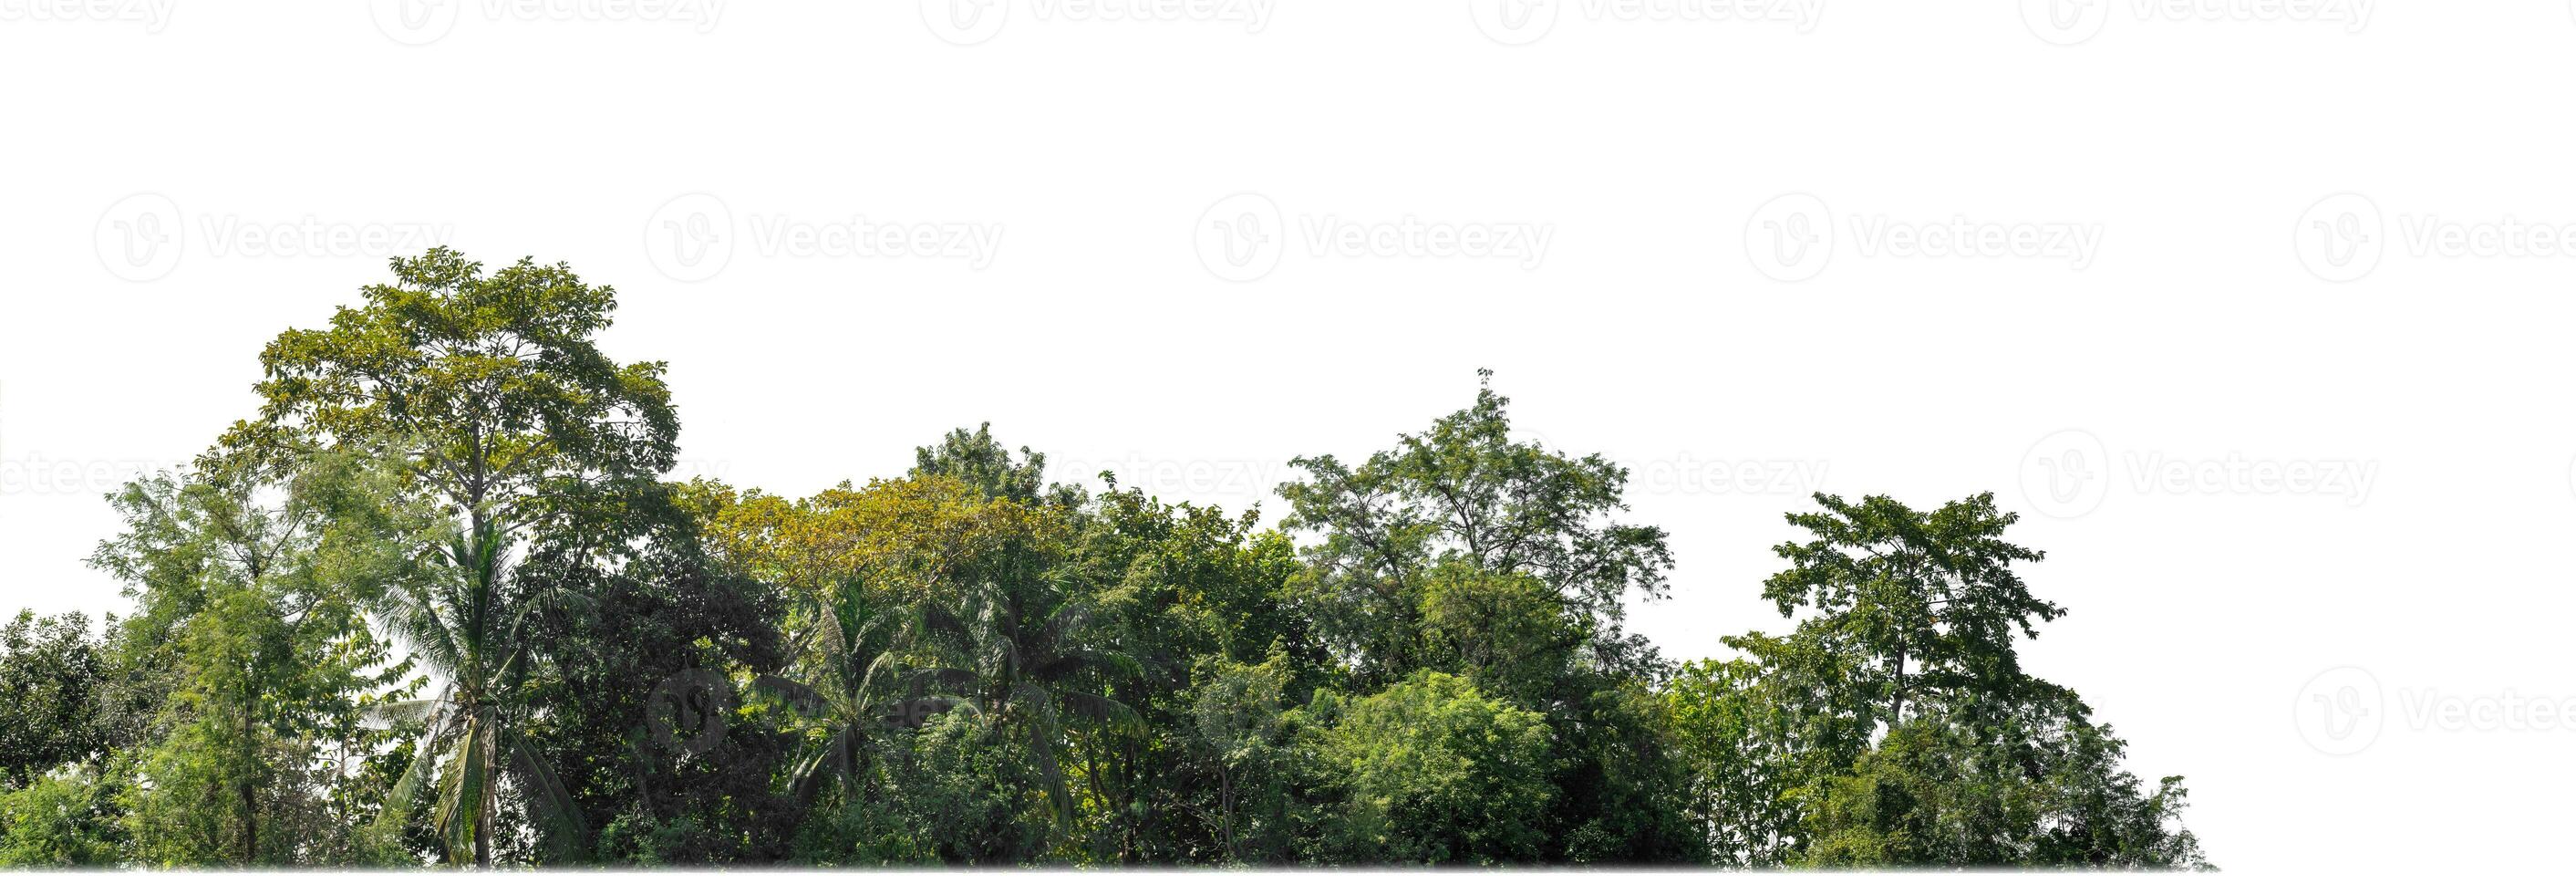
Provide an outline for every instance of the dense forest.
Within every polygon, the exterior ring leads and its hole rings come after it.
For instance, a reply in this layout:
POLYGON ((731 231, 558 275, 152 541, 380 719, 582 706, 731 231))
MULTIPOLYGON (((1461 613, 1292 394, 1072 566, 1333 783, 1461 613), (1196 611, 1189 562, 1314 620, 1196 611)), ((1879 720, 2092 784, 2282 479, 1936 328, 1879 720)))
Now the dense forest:
MULTIPOLYGON (((443 248, 406 260, 322 328, 286 330, 261 353, 260 407, 184 468, 133 482, 110 499, 125 522, 90 561, 125 584, 130 610, 100 619, 18 613, 0 643, 0 866, 1160 865, 1655 864, 1731 867, 2030 866, 2205 868, 2177 776, 2149 785, 2122 768, 2125 744, 2074 692, 2024 672, 2015 645, 2064 611, 2027 588, 2016 569, 2043 556, 2006 539, 2015 517, 1981 494, 1931 508, 1818 494, 1812 511, 1790 514, 1760 596, 1795 628, 1726 638, 1732 658, 1675 663, 1622 625, 1629 603, 1672 598, 1667 535, 1626 519, 1623 468, 1512 437, 1505 398, 1490 391, 1367 458, 1301 457, 1276 520, 1157 499, 1115 481, 1049 482, 1043 454, 961 428, 918 450, 904 473, 799 497, 672 477, 679 422, 659 363, 618 364, 595 345, 617 307, 612 290, 529 260, 493 271, 443 248)), ((857 469, 902 467, 903 457, 850 457, 857 469)))

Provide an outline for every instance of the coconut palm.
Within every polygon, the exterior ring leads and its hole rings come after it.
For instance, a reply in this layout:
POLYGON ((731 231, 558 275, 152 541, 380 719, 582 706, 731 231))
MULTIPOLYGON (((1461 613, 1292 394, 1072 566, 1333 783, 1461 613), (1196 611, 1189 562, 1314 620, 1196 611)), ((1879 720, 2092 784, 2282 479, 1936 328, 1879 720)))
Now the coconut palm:
POLYGON ((425 723, 412 760, 390 795, 379 821, 380 831, 398 833, 421 789, 435 779, 437 793, 431 820, 450 862, 489 866, 492 827, 505 781, 549 834, 546 840, 564 858, 579 859, 590 832, 568 791, 518 729, 527 709, 514 696, 527 678, 530 647, 521 634, 540 597, 510 598, 505 589, 508 543, 495 524, 480 521, 436 551, 427 579, 390 590, 371 611, 379 623, 395 633, 424 665, 445 681, 438 697, 384 706, 381 717, 425 723))
POLYGON ((1113 679, 1142 672, 1130 656, 1085 646, 1092 610, 1068 594, 1060 573, 1021 562, 1005 562, 1001 572, 966 589, 954 605, 927 599, 918 606, 912 638, 927 653, 947 660, 946 666, 914 670, 903 678, 923 691, 954 697, 989 721, 1023 737, 1046 790, 1048 806, 1059 821, 1070 820, 1074 809, 1057 754, 1069 719, 1133 729, 1142 722, 1130 707, 1097 689, 1113 679))
POLYGON ((814 603, 806 628, 791 647, 809 683, 767 674, 754 680, 754 689, 783 700, 794 711, 826 723, 823 742, 799 760, 790 778, 795 791, 810 799, 825 781, 836 778, 849 785, 862 777, 870 732, 891 726, 918 725, 919 719, 955 706, 956 700, 912 692, 909 697, 897 697, 900 683, 895 650, 902 625, 895 609, 854 580, 840 584, 814 603))

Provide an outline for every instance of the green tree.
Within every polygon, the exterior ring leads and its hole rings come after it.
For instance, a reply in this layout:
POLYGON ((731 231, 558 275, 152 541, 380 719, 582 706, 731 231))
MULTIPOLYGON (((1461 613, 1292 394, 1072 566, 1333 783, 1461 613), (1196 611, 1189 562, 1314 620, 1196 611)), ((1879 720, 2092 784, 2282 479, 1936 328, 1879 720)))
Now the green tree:
POLYGON ((117 802, 122 787, 88 767, 75 767, 14 790, 0 790, 0 868, 54 868, 116 865, 122 860, 127 839, 117 802))
POLYGON ((1076 809, 1060 758, 1071 724, 1132 728, 1138 723, 1132 708, 1106 693, 1116 679, 1138 671, 1133 658, 1086 644, 1094 610, 1066 591, 1055 551, 1034 542, 1006 552, 957 590, 955 603, 936 597, 921 601, 914 639, 944 664, 911 670, 907 677, 933 694, 952 695, 1023 742, 1043 790, 1047 813, 1060 828, 1071 826, 1076 809))
POLYGON ((1801 808, 1836 774, 1847 770, 1871 747, 1875 730, 1874 692, 1862 685, 1862 670, 1846 650, 1827 648, 1811 633, 1783 638, 1753 633, 1724 640, 1745 657, 1685 664, 1664 690, 1669 719, 1668 746, 1689 770, 1688 797, 1711 859, 1719 865, 1743 867, 1779 866, 1798 857, 1809 838, 1801 808))
POLYGON ((1887 710, 1878 719, 1887 725, 1902 722, 1909 697, 1917 702, 2011 689, 2025 682, 2013 644, 2015 634, 2036 637, 2036 623, 2059 618, 2062 608, 2031 595, 2013 565, 2041 561, 2043 553, 2006 542, 2000 536, 2017 516, 1996 510, 1991 492, 1948 504, 1933 512, 1917 512, 1886 496, 1872 496, 1855 503, 1828 495, 1815 495, 1823 511, 1790 514, 1789 521, 1814 536, 1810 541, 1784 543, 1774 550, 1791 565, 1768 579, 1763 592, 1786 618, 1802 606, 1818 612, 1817 624, 1832 627, 1833 638, 1858 650, 1887 710))
POLYGON ((2026 711, 2006 734, 1994 735, 1989 728, 1929 714, 1898 726, 1847 775, 1836 777, 1820 791, 1806 822, 1815 842, 1802 856, 1803 863, 1827 866, 2100 866, 2130 868, 2209 868, 2195 837, 2179 820, 2187 797, 2179 777, 2167 777, 2151 792, 2117 766, 2125 745, 2108 730, 2085 721, 2076 711, 2026 711))
POLYGON ((2168 777, 2151 793, 2117 765, 2125 747, 2071 691, 2025 673, 2015 652, 2015 635, 2036 636, 2036 623, 2061 616, 2062 608, 2033 596, 2012 568, 2042 555, 2002 539, 2013 519, 1984 494, 1923 514, 1883 496, 1854 503, 1819 494, 1823 511, 1788 516, 1815 539, 1777 548, 1792 566, 1770 578, 1764 594, 1786 615, 1810 611, 1786 637, 1751 634, 1726 640, 1745 657, 1687 666, 1666 690, 1675 744, 1689 765, 1697 814, 1717 860, 1735 865, 2206 866, 2194 837, 2179 823, 2185 795, 2179 777, 2168 777))
POLYGON ((394 793, 397 812, 434 772, 439 795, 433 820, 450 860, 488 864, 504 779, 520 793, 558 847, 577 850, 587 831, 562 786, 518 729, 537 707, 523 698, 537 657, 525 636, 531 611, 565 594, 516 584, 519 561, 531 541, 591 524, 624 505, 621 493, 651 487, 672 466, 677 425, 660 364, 616 365, 592 341, 616 309, 613 289, 586 284, 566 267, 524 261, 493 273, 442 247, 392 264, 396 282, 365 288, 363 306, 341 308, 328 329, 287 331, 263 352, 265 407, 259 424, 238 428, 231 439, 245 448, 306 440, 326 449, 373 451, 398 465, 402 498, 429 505, 440 524, 410 534, 428 574, 372 605, 373 612, 444 683, 437 698, 411 708, 429 726, 410 771, 394 793))
POLYGON ((622 512, 540 540, 520 570, 519 587, 550 596, 531 614, 523 637, 548 672, 529 679, 526 700, 544 709, 526 719, 520 734, 558 775, 579 816, 607 818, 594 859, 665 864, 758 863, 779 859, 800 816, 796 797, 771 785, 792 754, 773 716, 734 710, 721 715, 722 733, 710 743, 652 734, 653 698, 699 692, 720 707, 732 702, 723 691, 663 688, 665 682, 696 687, 699 681, 722 681, 724 687, 777 672, 785 662, 780 594, 707 554, 695 518, 664 488, 636 488, 622 512))
POLYGON ((1319 733, 1314 751, 1343 794, 1317 856, 1330 863, 1500 864, 1536 862, 1544 856, 1548 812, 1556 806, 1559 794, 1551 782, 1550 732, 1542 716, 1481 693, 1465 678, 1426 670, 1379 693, 1343 704, 1326 697, 1313 708, 1333 718, 1319 733))
POLYGON ((1298 581, 1326 635, 1350 657, 1364 681, 1383 683, 1423 666, 1420 640, 1423 576, 1445 563, 1460 563, 1495 574, 1524 574, 1540 582, 1581 628, 1603 665, 1638 666, 1652 662, 1649 649, 1619 633, 1629 594, 1665 599, 1672 560, 1661 529, 1618 522, 1628 472, 1598 455, 1575 457, 1511 438, 1506 399, 1486 385, 1472 407, 1439 419, 1425 433, 1402 435, 1398 449, 1379 452, 1355 468, 1327 455, 1292 462, 1313 480, 1282 485, 1279 492, 1291 507, 1286 530, 1314 532, 1320 538, 1305 550, 1311 571, 1298 581))
POLYGON ((1317 630, 1363 689, 1424 669, 1467 675, 1481 690, 1543 714, 1557 739, 1551 772, 1565 808, 1542 818, 1547 859, 1586 862, 1662 862, 1695 858, 1701 845, 1680 794, 1684 768, 1658 747, 1662 706, 1649 687, 1667 668, 1650 643, 1622 631, 1626 599, 1665 599, 1672 560, 1662 530, 1623 521, 1627 470, 1597 455, 1577 457, 1512 437, 1507 400, 1486 386, 1469 409, 1449 415, 1353 469, 1329 456, 1296 461, 1311 479, 1281 488, 1292 509, 1286 528, 1314 535, 1303 552, 1308 568, 1289 583, 1317 630))
POLYGON ((269 469, 211 453, 184 477, 165 473, 130 485, 112 500, 128 523, 127 532, 102 544, 92 562, 124 580, 138 610, 129 622, 133 642, 160 653, 174 680, 159 726, 165 733, 142 754, 139 770, 152 784, 131 793, 138 859, 168 865, 372 861, 382 848, 345 834, 358 820, 338 811, 354 802, 333 796, 384 737, 361 722, 370 695, 395 683, 407 670, 366 627, 357 605, 383 583, 377 574, 395 561, 372 513, 334 510, 376 504, 383 493, 359 461, 339 456, 310 456, 288 469, 269 469))
POLYGON ((1117 680, 1119 699, 1137 711, 1148 733, 1096 727, 1074 729, 1080 783, 1097 809, 1085 817, 1086 844, 1097 859, 1149 863, 1284 859, 1291 853, 1284 832, 1268 826, 1249 836, 1235 828, 1235 845, 1226 845, 1228 811, 1220 803, 1233 787, 1188 735, 1201 719, 1203 689, 1238 667, 1271 666, 1288 675, 1281 692, 1287 704, 1300 703, 1329 677, 1327 657, 1281 586, 1298 568, 1293 543, 1277 532, 1257 530, 1258 516, 1155 499, 1111 481, 1077 519, 1068 572, 1096 606, 1092 635, 1137 662, 1137 672, 1117 680))
POLYGON ((41 618, 24 609, 0 631, 0 719, 0 785, 0 789, 27 787, 58 768, 100 757, 97 727, 103 689, 109 685, 109 646, 91 635, 87 616, 77 613, 41 618))
POLYGON ((961 427, 946 434, 940 444, 917 448, 915 464, 909 473, 912 477, 945 476, 968 483, 990 498, 1009 500, 1032 505, 1047 502, 1070 506, 1082 501, 1082 491, 1064 484, 1050 488, 1044 483, 1045 455, 1022 446, 1015 461, 1010 449, 992 436, 990 422, 981 424, 973 433, 961 427))
POLYGON ((1181 731, 1182 749, 1189 760, 1217 782, 1205 811, 1213 814, 1224 862, 1244 863, 1247 847, 1257 856, 1274 859, 1290 856, 1298 826, 1290 777, 1296 756, 1289 740, 1293 730, 1285 694, 1295 678, 1285 651, 1275 651, 1263 664, 1249 665, 1214 658, 1191 696, 1188 726, 1181 731))

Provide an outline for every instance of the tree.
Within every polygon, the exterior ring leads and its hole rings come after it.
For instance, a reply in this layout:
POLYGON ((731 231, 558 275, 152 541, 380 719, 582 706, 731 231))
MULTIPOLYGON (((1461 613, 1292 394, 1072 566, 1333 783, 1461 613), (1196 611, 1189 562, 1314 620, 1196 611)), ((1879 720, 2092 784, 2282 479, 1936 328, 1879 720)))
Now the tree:
POLYGON ((246 450, 304 441, 325 449, 372 452, 396 464, 401 498, 426 504, 439 524, 407 534, 428 572, 370 607, 444 683, 440 696, 411 708, 429 725, 411 772, 395 793, 397 811, 434 771, 440 793, 434 820, 450 860, 488 864, 498 795, 506 778, 568 846, 585 836, 568 796, 517 730, 535 708, 522 698, 536 656, 523 636, 530 612, 564 594, 517 585, 518 562, 530 541, 595 522, 621 505, 620 493, 650 486, 672 466, 677 424, 659 364, 617 365, 592 343, 616 309, 613 289, 587 285, 566 267, 522 261, 486 276, 480 265, 442 247, 392 264, 396 282, 365 288, 363 306, 341 308, 327 330, 287 330, 265 350, 260 423, 237 428, 230 441, 246 450))
POLYGON ((1242 862, 1246 838, 1254 840, 1258 854, 1275 857, 1288 855, 1295 826, 1288 774, 1295 753, 1286 745, 1290 729, 1285 694, 1294 677, 1285 651, 1275 651, 1265 662, 1252 666, 1216 658, 1192 696, 1184 747, 1191 760, 1214 776, 1218 785, 1208 812, 1213 813, 1225 862, 1242 862))
POLYGON ((1324 698, 1315 709, 1332 717, 1313 748, 1344 794, 1318 856, 1331 863, 1497 864, 1536 862, 1544 855, 1546 818, 1559 796, 1549 779, 1551 758, 1548 726, 1540 715, 1484 695, 1463 678, 1427 670, 1379 693, 1344 704, 1324 698))
POLYGON ((337 810, 351 803, 332 796, 385 737, 361 722, 370 695, 394 684, 407 670, 367 628, 358 610, 365 593, 383 585, 377 574, 395 561, 372 512, 336 509, 377 505, 385 492, 359 459, 330 455, 307 456, 284 469, 211 453, 185 476, 162 474, 130 485, 112 500, 128 522, 127 532, 102 544, 92 562, 124 580, 137 607, 128 636, 171 670, 172 687, 160 719, 161 738, 142 753, 138 770, 151 784, 131 794, 136 856, 156 865, 372 862, 382 848, 344 834, 358 822, 337 810))
POLYGON ((946 664, 912 670, 908 677, 937 694, 960 696, 963 704, 1023 740, 1044 792, 1048 813, 1061 828, 1073 823, 1075 807, 1058 752, 1065 747, 1068 724, 1080 722, 1133 729, 1139 722, 1132 708, 1104 692, 1116 677, 1137 672, 1133 658, 1088 646, 1084 641, 1092 620, 1092 609, 1067 593, 1048 546, 1042 540, 1008 551, 965 583, 954 602, 936 598, 921 601, 914 639, 946 664))
POLYGON ((770 716, 727 711, 735 684, 777 673, 786 661, 780 594, 707 553, 696 521, 666 488, 637 488, 624 512, 541 541, 521 568, 520 586, 556 595, 531 614, 524 637, 548 672, 531 679, 526 700, 545 709, 529 715, 521 734, 558 775, 580 818, 603 818, 595 860, 662 864, 761 863, 783 857, 789 835, 801 818, 795 794, 772 786, 794 750, 770 716), (657 697, 703 698, 721 729, 709 740, 651 726, 657 697))
POLYGON ((2014 635, 2036 636, 2036 622, 2059 617, 2063 609, 2032 596, 2010 566, 2042 557, 2001 538, 2013 519, 1984 494, 1920 514, 1884 496, 1853 503, 1818 494, 1823 511, 1788 516, 1816 539, 1777 548, 1792 567, 1771 577, 1764 594, 1787 616, 1803 606, 1813 611, 1785 638, 1753 634, 1726 640, 1746 657, 1687 666, 1666 692, 1675 739, 1691 768, 1697 811, 1718 861, 1739 865, 2057 865, 2205 867, 2196 839, 2180 825, 2181 779, 2169 776, 2152 794, 2116 765, 2125 747, 2071 691, 2024 673, 2015 654, 2014 635))
POLYGON ((2058 605, 2032 596, 2012 565, 2042 560, 2045 554, 2006 542, 2000 536, 2017 516, 1996 510, 1991 492, 1922 513, 1883 496, 1868 497, 1856 504, 1828 495, 1815 496, 1824 511, 1789 515, 1790 522, 1814 535, 1807 543, 1784 543, 1774 550, 1792 565, 1767 580, 1763 593, 1786 618, 1800 606, 1815 610, 1839 639, 1860 651, 1888 708, 1880 719, 1889 725, 1902 722, 1910 695, 1919 701, 2010 690, 2025 683, 2013 644, 2014 633, 2036 637, 2036 624, 2064 614, 2058 605))
POLYGON ((1506 399, 1490 390, 1490 372, 1480 371, 1488 380, 1471 408, 1451 414, 1353 469, 1329 456, 1296 461, 1312 478, 1280 489, 1292 507, 1286 528, 1317 535, 1303 552, 1308 566, 1289 586, 1359 686, 1383 685, 1420 669, 1467 675, 1483 691, 1544 715, 1557 741, 1551 779, 1569 809, 1544 816, 1540 827, 1547 859, 1586 862, 1659 862, 1693 858, 1701 845, 1678 794, 1682 768, 1657 747, 1661 706, 1648 687, 1668 669, 1650 644, 1621 631, 1627 598, 1665 599, 1672 560, 1662 531, 1622 521, 1627 470, 1597 455, 1576 457, 1512 437, 1506 399))
POLYGON ((2180 824, 2186 793, 2179 777, 2167 777, 2150 794, 2135 777, 2116 768, 2125 745, 2107 730, 2085 721, 2078 710, 2028 712, 2011 735, 1987 735, 1981 727, 1927 714, 1901 724, 1847 774, 1835 778, 1819 792, 1806 821, 1815 843, 1800 856, 1803 863, 1825 866, 2100 866, 2130 868, 2209 868, 2193 834, 2180 824))
POLYGON ((1625 600, 1632 591, 1650 600, 1669 596, 1666 575, 1673 563, 1662 530, 1617 522, 1628 472, 1596 454, 1579 458, 1511 439, 1507 399, 1490 390, 1490 371, 1479 371, 1485 381, 1473 406, 1435 421, 1430 431, 1402 436, 1398 449, 1376 453, 1355 469, 1331 456, 1297 458, 1292 464, 1313 478, 1279 488, 1292 509, 1284 528, 1317 533, 1321 539, 1305 551, 1311 570, 1297 582, 1327 634, 1343 650, 1363 680, 1383 683, 1422 667, 1419 614, 1424 575, 1444 564, 1464 564, 1493 574, 1527 574, 1555 597, 1604 665, 1643 666, 1653 659, 1641 643, 1620 636, 1625 600))
POLYGON ((1707 840, 1707 855, 1719 865, 1746 867, 1779 866, 1801 854, 1809 835, 1801 808, 1826 781, 1851 767, 1871 747, 1875 730, 1874 692, 1861 685, 1861 670, 1846 650, 1827 647, 1811 631, 1785 638, 1752 634, 1724 639, 1745 657, 1685 664, 1666 688, 1670 747, 1690 771, 1688 786, 1693 815, 1707 840))
POLYGON ((115 801, 122 788, 89 768, 82 767, 38 779, 26 787, 0 792, 0 868, 58 868, 114 865, 121 860, 126 838, 115 801))
POLYGON ((1019 449, 1020 459, 1014 461, 1010 450, 991 435, 989 421, 971 432, 959 427, 943 437, 941 444, 916 448, 916 463, 908 475, 915 478, 942 476, 965 482, 992 499, 1011 500, 1032 505, 1045 502, 1068 506, 1081 503, 1084 493, 1077 487, 1062 485, 1049 488, 1044 483, 1045 455, 1025 447, 1019 449))
POLYGON ((1074 730, 1080 784, 1097 810, 1086 815, 1082 832, 1094 858, 1131 864, 1290 858, 1292 849, 1272 803, 1259 806, 1268 819, 1254 835, 1229 834, 1224 795, 1236 786, 1187 735, 1203 718, 1205 687, 1219 684, 1238 667, 1271 667, 1287 675, 1280 692, 1287 704, 1298 704, 1332 677, 1329 659, 1282 586, 1298 569, 1293 543, 1276 531, 1259 531, 1257 514, 1230 515, 1220 509, 1164 502, 1110 482, 1073 522, 1075 537, 1067 563, 1074 588, 1092 595, 1094 638, 1135 661, 1138 671, 1116 680, 1119 699, 1136 710, 1149 733, 1132 734, 1104 728, 1074 730))
POLYGON ((26 788, 56 769, 97 756, 96 727, 103 687, 108 686, 107 645, 91 635, 88 618, 77 612, 39 619, 33 612, 23 610, 0 631, 0 704, 5 723, 0 723, 0 789, 26 788))

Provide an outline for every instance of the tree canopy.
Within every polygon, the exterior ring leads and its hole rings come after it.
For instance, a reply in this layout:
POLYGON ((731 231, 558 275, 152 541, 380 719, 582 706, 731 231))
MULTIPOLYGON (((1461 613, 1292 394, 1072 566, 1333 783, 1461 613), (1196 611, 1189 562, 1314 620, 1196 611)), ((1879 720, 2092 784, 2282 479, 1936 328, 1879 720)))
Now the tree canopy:
POLYGON ((2045 556, 2010 539, 2015 518, 1982 493, 1919 510, 1888 496, 1815 495, 1759 591, 1789 629, 1726 637, 1727 656, 1677 663, 1625 626, 1630 605, 1677 597, 1667 533, 1632 517, 1619 464, 1519 436, 1486 370, 1470 404, 1360 459, 1301 456, 1280 519, 1161 499, 1115 481, 1050 481, 1044 453, 1002 442, 988 422, 937 434, 910 457, 849 456, 858 478, 801 496, 671 475, 681 430, 660 363, 612 361, 597 344, 618 309, 613 290, 528 259, 495 270, 442 248, 404 260, 319 329, 287 329, 261 352, 260 411, 219 434, 196 462, 134 482, 111 498, 124 524, 90 559, 124 584, 125 612, 100 618, 16 614, 0 635, 0 866, 1349 865, 2046 866, 2206 868, 2178 775, 2147 784, 2124 767, 2127 744, 2070 689, 2033 676, 2016 649, 2066 609, 2032 591, 2020 571, 2045 556))

